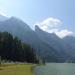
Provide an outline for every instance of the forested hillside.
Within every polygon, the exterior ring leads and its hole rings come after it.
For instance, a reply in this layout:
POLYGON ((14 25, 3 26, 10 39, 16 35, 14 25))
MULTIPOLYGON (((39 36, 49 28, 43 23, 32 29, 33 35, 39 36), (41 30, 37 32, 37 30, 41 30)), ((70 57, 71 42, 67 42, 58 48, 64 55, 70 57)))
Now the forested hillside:
POLYGON ((6 32, 0 32, 0 55, 2 60, 7 60, 14 61, 25 62, 34 63, 38 62, 37 57, 36 59, 36 55, 33 48, 32 48, 28 45, 24 43, 20 42, 22 41, 17 38, 18 37, 13 37, 10 33, 6 32))

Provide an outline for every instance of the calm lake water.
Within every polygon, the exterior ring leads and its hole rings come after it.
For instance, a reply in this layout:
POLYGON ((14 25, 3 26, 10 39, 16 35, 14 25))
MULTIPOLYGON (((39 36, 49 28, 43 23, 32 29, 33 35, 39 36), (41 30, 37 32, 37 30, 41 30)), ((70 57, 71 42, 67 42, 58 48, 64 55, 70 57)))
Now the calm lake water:
POLYGON ((73 63, 48 63, 44 66, 37 66, 34 71, 36 74, 37 75, 75 75, 75 64, 73 63))

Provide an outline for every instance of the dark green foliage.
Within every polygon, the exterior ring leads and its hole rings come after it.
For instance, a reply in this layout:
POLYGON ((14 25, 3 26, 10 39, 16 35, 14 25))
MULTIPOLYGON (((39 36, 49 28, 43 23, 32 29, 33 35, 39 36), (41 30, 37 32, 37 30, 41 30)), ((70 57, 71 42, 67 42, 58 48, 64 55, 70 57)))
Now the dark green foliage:
POLYGON ((0 55, 2 59, 10 60, 11 61, 15 61, 26 62, 33 63, 37 63, 38 61, 36 58, 36 54, 35 54, 33 49, 28 45, 25 44, 20 41, 22 40, 20 40, 16 37, 13 38, 13 37, 10 33, 6 32, 0 32, 0 55))

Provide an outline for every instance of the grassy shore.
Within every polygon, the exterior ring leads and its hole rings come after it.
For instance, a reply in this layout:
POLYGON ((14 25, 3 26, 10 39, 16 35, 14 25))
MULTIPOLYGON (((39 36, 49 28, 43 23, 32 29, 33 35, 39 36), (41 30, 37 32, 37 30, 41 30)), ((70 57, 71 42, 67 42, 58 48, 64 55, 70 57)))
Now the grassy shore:
POLYGON ((32 71, 32 67, 35 67, 37 65, 33 64, 4 64, 6 65, 1 65, 0 70, 0 75, 34 75, 34 73, 32 71))

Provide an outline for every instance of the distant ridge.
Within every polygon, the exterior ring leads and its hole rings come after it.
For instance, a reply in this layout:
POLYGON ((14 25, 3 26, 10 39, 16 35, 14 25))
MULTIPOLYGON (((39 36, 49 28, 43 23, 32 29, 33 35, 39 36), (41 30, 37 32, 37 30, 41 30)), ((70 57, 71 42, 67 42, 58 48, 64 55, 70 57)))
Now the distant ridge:
POLYGON ((4 21, 8 19, 9 18, 0 14, 0 21, 4 21))
POLYGON ((43 59, 48 62, 65 62, 69 57, 71 61, 73 57, 74 59, 75 57, 75 52, 71 46, 69 45, 71 44, 68 44, 61 39, 56 35, 53 33, 51 34, 46 32, 42 30, 37 26, 35 26, 35 31, 30 28, 28 24, 27 24, 21 20, 17 18, 13 17, 9 18, 7 18, 7 19, 3 21, 3 19, 0 23, 0 31, 2 32, 6 31, 10 33, 14 36, 17 36, 20 40, 21 38, 22 42, 26 42, 25 43, 30 45, 31 47, 35 49, 37 55, 42 59, 43 59))

